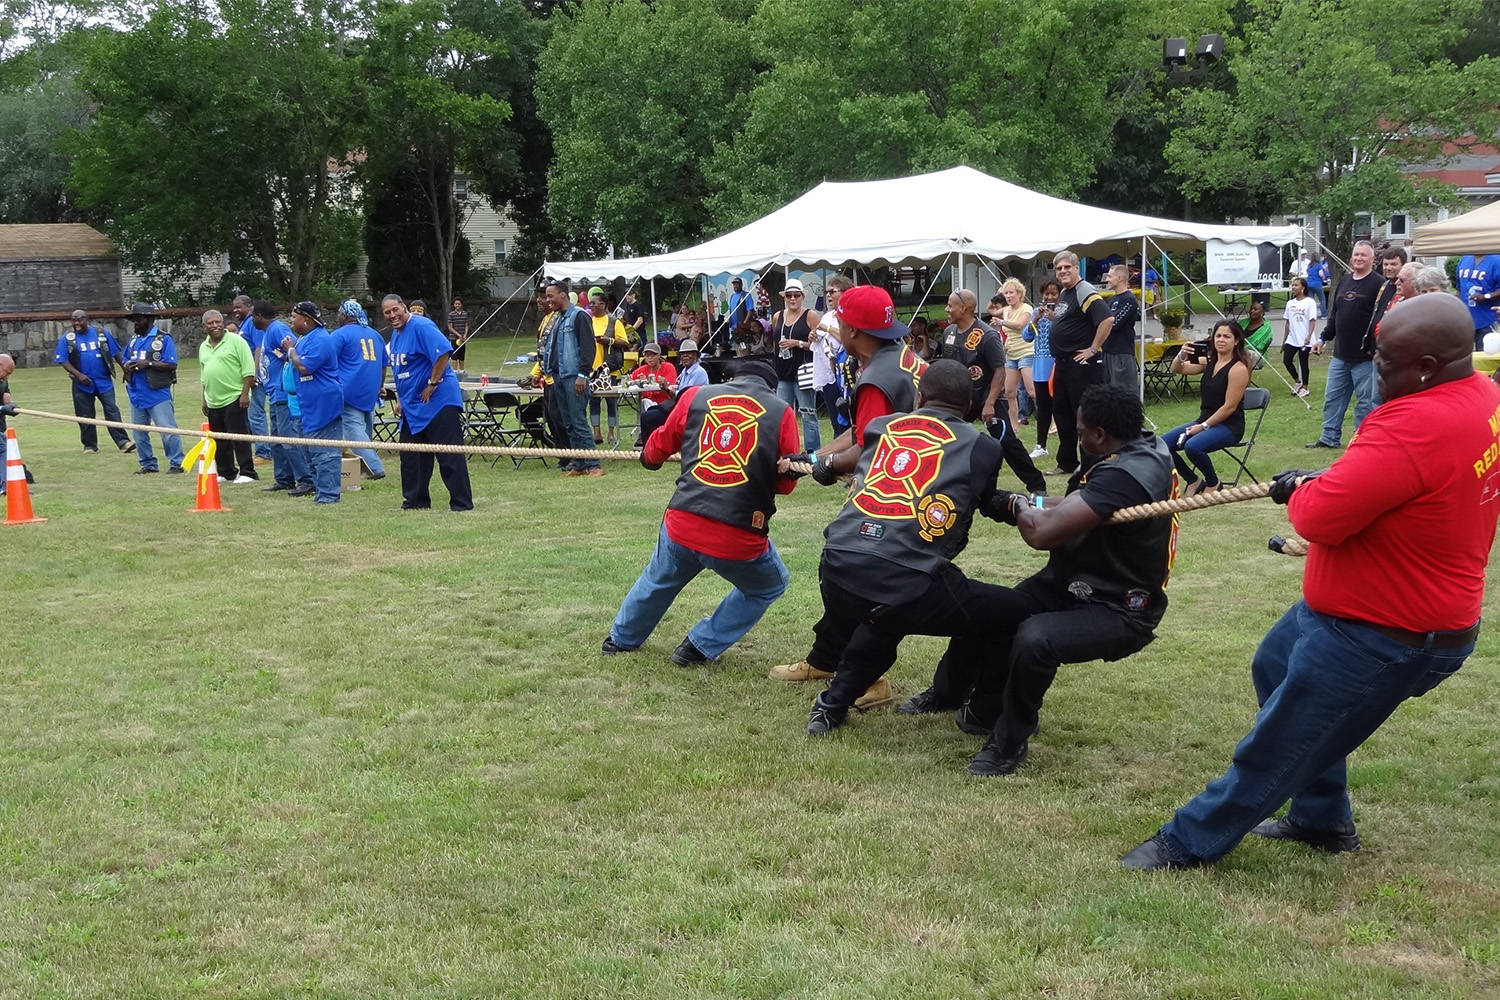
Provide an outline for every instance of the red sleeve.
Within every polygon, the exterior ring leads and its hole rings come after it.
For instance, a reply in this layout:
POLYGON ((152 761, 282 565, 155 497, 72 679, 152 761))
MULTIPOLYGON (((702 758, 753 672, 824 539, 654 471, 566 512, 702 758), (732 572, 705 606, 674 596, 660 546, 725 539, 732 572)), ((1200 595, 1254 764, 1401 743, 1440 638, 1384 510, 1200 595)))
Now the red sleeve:
MULTIPOLYGON (((799 424, 794 408, 788 406, 781 421, 779 431, 778 454, 782 456, 800 453, 799 424)), ((775 489, 777 495, 791 494, 796 484, 796 480, 777 475, 775 489)))
POLYGON ((1423 493, 1427 490, 1408 446, 1398 439, 1389 410, 1378 421, 1375 414, 1368 416, 1346 452, 1331 468, 1292 493, 1287 515, 1297 533, 1309 541, 1336 546, 1366 528, 1379 516, 1423 493))
POLYGON ((646 442, 643 449, 643 457, 646 462, 653 464, 662 464, 674 454, 679 452, 683 438, 689 409, 689 404, 699 387, 694 386, 688 389, 679 399, 664 424, 653 433, 646 442))
POLYGON ((879 389, 871 385, 857 387, 856 394, 856 406, 854 424, 854 439, 857 445, 863 441, 865 430, 869 422, 879 417, 890 415, 894 412, 888 399, 879 389))

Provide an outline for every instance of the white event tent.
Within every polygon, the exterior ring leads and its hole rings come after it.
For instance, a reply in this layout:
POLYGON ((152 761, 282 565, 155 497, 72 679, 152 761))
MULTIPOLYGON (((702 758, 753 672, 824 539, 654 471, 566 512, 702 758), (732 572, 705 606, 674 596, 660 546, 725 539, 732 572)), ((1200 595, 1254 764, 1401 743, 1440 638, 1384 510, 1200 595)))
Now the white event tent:
POLYGON ((1500 202, 1496 202, 1456 217, 1416 227, 1414 251, 1417 255, 1427 256, 1500 253, 1500 202))
POLYGON ((1300 227, 1230 226, 1162 219, 1092 207, 1030 191, 964 165, 937 172, 889 180, 861 182, 825 182, 782 208, 739 229, 685 250, 633 258, 545 263, 543 272, 550 277, 588 280, 621 277, 628 279, 706 275, 797 265, 805 269, 853 264, 909 266, 969 255, 996 260, 1023 258, 1069 249, 1089 257, 1111 252, 1133 253, 1148 240, 1165 250, 1198 249, 1207 241, 1289 244, 1303 239, 1300 227))

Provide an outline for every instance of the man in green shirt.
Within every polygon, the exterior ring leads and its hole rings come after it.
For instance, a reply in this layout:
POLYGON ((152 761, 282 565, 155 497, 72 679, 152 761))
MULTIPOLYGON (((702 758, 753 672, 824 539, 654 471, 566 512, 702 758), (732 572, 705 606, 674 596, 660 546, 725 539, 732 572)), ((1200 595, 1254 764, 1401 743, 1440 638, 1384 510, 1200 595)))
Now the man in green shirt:
MULTIPOLYGON (((215 309, 204 313, 203 322, 207 337, 199 347, 203 396, 203 410, 211 431, 249 435, 250 431, 248 417, 252 389, 255 383, 255 363, 248 345, 241 336, 226 336, 223 315, 215 309)), ((249 441, 223 442, 216 455, 220 480, 240 484, 259 481, 254 467, 253 446, 249 441)))

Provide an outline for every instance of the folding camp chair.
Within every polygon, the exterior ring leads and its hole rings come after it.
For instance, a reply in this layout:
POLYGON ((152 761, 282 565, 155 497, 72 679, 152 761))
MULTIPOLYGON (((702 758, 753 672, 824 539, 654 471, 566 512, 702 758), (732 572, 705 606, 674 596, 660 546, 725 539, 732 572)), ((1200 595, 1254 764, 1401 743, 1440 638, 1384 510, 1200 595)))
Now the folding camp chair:
MULTIPOLYGON (((506 391, 490 391, 483 394, 483 402, 495 416, 495 439, 503 447, 552 447, 553 443, 547 431, 542 400, 537 398, 524 403, 516 394, 506 391)), ((528 457, 512 456, 513 465, 517 470, 528 457)), ((547 468, 549 464, 544 456, 534 456, 547 468)), ((491 465, 497 464, 500 456, 496 456, 491 465)))
POLYGON ((1251 411, 1256 411, 1256 418, 1249 434, 1238 443, 1220 450, 1238 465, 1239 469, 1233 482, 1226 484, 1230 488, 1238 485, 1243 475, 1249 475, 1254 483, 1260 482, 1248 468, 1247 462, 1270 402, 1271 395, 1268 389, 1249 385, 1245 390, 1243 398, 1243 406, 1247 419, 1251 411))

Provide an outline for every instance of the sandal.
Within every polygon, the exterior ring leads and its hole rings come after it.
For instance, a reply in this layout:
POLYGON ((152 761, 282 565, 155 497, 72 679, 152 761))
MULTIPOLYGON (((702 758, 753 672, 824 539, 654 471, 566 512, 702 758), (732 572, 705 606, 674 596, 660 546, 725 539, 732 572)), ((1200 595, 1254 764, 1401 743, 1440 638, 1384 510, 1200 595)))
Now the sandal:
POLYGON ((1205 488, 1204 480, 1196 479, 1189 483, 1183 489, 1181 494, 1182 498, 1186 498, 1195 496, 1205 488))

